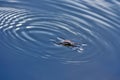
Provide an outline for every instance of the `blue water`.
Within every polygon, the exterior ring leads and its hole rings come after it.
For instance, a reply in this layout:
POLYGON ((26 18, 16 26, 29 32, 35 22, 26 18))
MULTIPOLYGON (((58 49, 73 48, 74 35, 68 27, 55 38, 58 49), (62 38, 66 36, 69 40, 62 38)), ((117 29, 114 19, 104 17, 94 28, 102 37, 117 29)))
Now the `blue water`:
POLYGON ((120 0, 27 0, 0 0, 0 80, 120 80, 120 0), (65 40, 66 39, 79 44, 77 47, 68 47, 61 45, 55 44, 65 40))

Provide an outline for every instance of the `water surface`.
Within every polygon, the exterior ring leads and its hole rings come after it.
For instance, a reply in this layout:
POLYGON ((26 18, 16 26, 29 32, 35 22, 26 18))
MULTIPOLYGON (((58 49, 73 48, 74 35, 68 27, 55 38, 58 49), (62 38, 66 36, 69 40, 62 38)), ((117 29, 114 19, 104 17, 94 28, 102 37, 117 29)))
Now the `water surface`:
POLYGON ((28 1, 20 0, 1 0, 0 3, 0 52, 1 57, 0 61, 2 66, 0 68, 1 72, 0 73, 2 75, 0 78, 2 80, 120 80, 120 64, 119 60, 120 54, 119 56, 120 51, 119 46, 120 48, 120 21, 119 23, 120 17, 120 1, 118 0, 73 0, 39 0, 41 1, 33 0, 28 1), (80 43, 78 47, 67 47, 60 45, 55 44, 67 39, 77 43, 80 43))

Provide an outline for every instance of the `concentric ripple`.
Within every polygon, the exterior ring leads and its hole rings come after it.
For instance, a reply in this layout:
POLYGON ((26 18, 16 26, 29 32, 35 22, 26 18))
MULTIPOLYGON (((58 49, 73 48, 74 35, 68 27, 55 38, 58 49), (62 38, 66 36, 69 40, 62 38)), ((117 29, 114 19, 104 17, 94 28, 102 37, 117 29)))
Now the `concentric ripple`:
POLYGON ((81 0, 83 1, 75 0, 61 0, 55 1, 49 0, 45 0, 43 4, 46 4, 48 8, 43 8, 43 6, 41 6, 37 9, 32 8, 28 6, 27 7, 27 8, 20 6, 22 7, 14 7, 12 4, 12 8, 4 6, 0 7, 0 34, 1 38, 0 43, 7 47, 8 48, 12 48, 13 51, 16 51, 21 54, 25 54, 30 55, 34 57, 41 58, 48 60, 55 60, 60 61, 66 63, 75 63, 88 62, 108 53, 112 54, 116 52, 116 48, 115 47, 120 45, 119 39, 120 39, 119 37, 118 37, 120 33, 118 29, 120 29, 120 25, 119 20, 120 19, 119 14, 115 12, 115 9, 112 3, 117 3, 118 7, 120 7, 117 1, 117 0, 111 1, 113 2, 108 2, 104 0, 100 0, 102 1, 100 3, 99 0, 90 1, 88 0, 81 0), (68 39, 74 42, 80 43, 81 44, 77 47, 70 48, 60 45, 55 44, 65 39, 68 39), (111 39, 115 39, 113 43, 111 39))

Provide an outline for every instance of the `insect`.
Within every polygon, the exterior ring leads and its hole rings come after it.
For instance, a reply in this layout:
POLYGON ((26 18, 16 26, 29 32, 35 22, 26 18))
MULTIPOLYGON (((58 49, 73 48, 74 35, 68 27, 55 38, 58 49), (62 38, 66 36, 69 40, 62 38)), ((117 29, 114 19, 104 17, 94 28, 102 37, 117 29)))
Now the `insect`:
POLYGON ((60 42, 56 44, 61 45, 68 47, 78 47, 76 46, 80 43, 76 43, 70 40, 63 40, 60 42))
POLYGON ((51 39, 51 41, 58 45, 59 45, 71 48, 71 49, 81 53, 84 49, 85 46, 87 46, 87 44, 78 42, 75 42, 71 40, 62 38, 58 38, 59 41, 54 41, 56 40, 51 39))

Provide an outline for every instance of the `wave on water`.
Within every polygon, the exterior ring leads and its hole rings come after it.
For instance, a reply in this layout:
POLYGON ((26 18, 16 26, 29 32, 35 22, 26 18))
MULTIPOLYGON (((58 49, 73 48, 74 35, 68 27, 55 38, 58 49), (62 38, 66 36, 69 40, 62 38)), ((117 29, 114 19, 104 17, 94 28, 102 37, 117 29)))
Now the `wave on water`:
POLYGON ((116 52, 116 46, 117 48, 120 44, 119 40, 120 40, 119 36, 120 22, 119 23, 120 17, 120 10, 117 9, 120 8, 120 2, 117 0, 111 0, 111 3, 106 0, 92 0, 94 1, 86 0, 59 0, 55 1, 49 0, 44 0, 40 2, 37 3, 44 3, 41 5, 35 5, 31 3, 15 2, 5 1, 1 1, 0 12, 0 44, 2 44, 7 48, 5 49, 9 48, 18 53, 23 55, 25 54, 38 58, 42 58, 48 60, 52 60, 59 61, 65 63, 82 63, 91 61, 103 55, 108 53, 112 54, 116 52), (77 47, 73 47, 71 48, 55 44, 60 42, 66 39, 70 40, 74 42, 80 43, 81 44, 77 47), (114 43, 113 41, 114 38, 114 43))

